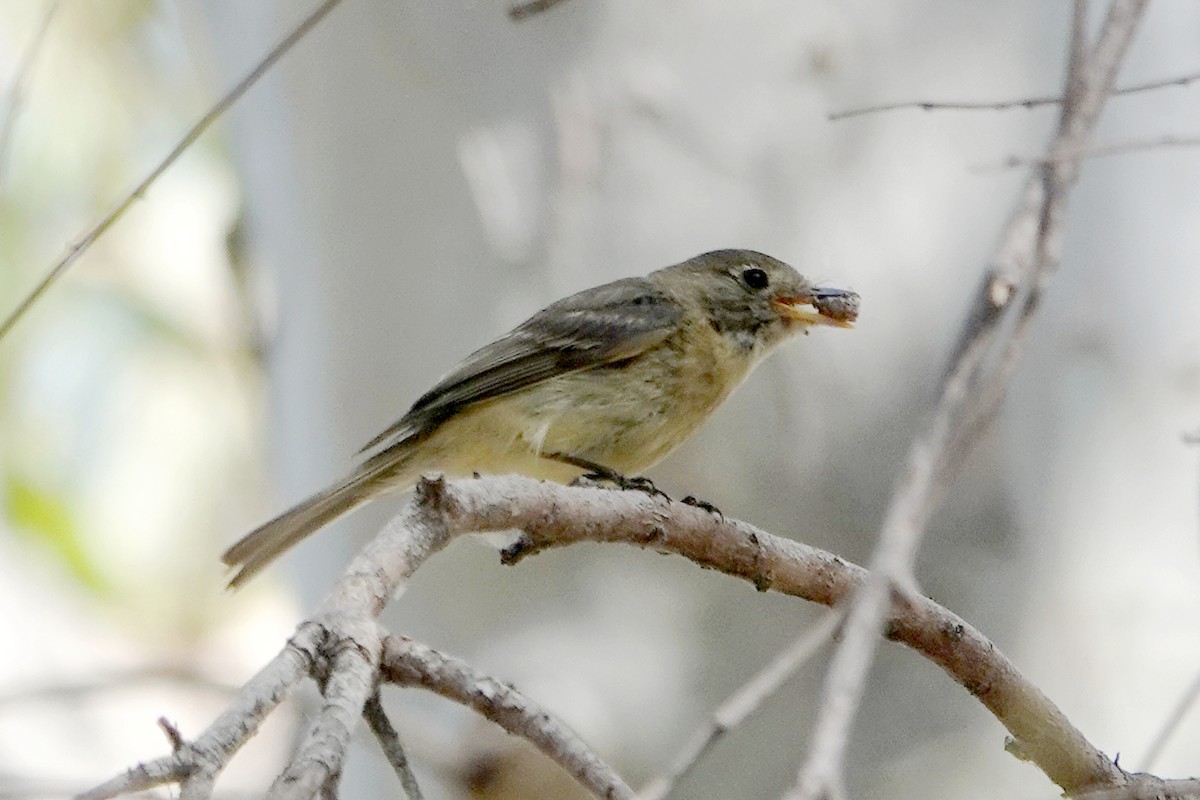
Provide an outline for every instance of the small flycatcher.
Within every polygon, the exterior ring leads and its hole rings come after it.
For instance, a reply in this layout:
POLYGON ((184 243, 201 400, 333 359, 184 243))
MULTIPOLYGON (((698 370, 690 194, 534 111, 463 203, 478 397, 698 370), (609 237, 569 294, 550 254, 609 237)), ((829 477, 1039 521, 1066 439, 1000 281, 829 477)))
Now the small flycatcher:
POLYGON ((401 419, 366 445, 361 452, 375 451, 348 476, 246 535, 223 554, 224 564, 238 568, 229 585, 239 587, 296 542, 378 494, 410 488, 424 471, 439 471, 452 476, 512 472, 565 483, 587 472, 609 477, 632 475, 657 463, 693 432, 729 395, 772 348, 788 336, 814 325, 850 326, 857 317, 859 296, 846 290, 816 288, 787 264, 759 252, 731 249, 707 253, 639 278, 627 278, 577 293, 547 307, 498 340, 477 351, 420 398, 401 419))

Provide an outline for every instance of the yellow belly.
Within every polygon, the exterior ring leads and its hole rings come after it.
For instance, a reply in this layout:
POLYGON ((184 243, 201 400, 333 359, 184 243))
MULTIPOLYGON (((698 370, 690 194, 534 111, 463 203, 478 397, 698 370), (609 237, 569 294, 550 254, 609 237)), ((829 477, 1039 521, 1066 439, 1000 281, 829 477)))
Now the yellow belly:
POLYGON ((700 339, 675 339, 630 362, 562 376, 513 394, 468 407, 444 422, 419 446, 405 471, 411 475, 436 469, 452 475, 513 472, 564 483, 581 474, 582 469, 545 458, 545 453, 562 453, 597 463, 626 475, 634 475, 656 464, 696 429, 744 378, 756 358, 741 353, 721 352, 714 358, 714 348, 726 347, 717 336, 700 339))

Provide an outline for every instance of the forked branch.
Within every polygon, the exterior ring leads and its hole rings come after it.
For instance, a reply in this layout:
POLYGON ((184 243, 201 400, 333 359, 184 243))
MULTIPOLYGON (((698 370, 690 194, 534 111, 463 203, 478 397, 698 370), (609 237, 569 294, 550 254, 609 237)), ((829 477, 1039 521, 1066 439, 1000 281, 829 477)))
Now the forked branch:
MULTIPOLYGON (((216 776, 274 708, 303 678, 313 677, 324 690, 325 702, 312 721, 296 756, 271 791, 270 797, 312 797, 336 779, 352 731, 380 681, 428 689, 469 707, 540 748, 598 797, 634 800, 636 794, 569 729, 516 690, 454 658, 383 630, 376 619, 395 593, 426 560, 461 534, 517 528, 523 532, 504 557, 511 564, 545 550, 585 541, 622 543, 682 556, 702 566, 744 579, 760 591, 775 591, 829 606, 838 606, 865 583, 867 571, 832 554, 687 505, 636 492, 566 487, 514 476, 457 481, 425 480, 397 517, 362 551, 326 598, 318 615, 302 624, 282 652, 244 687, 232 706, 201 735, 172 754, 139 767, 79 797, 98 800, 167 783, 183 783, 185 796, 206 797, 216 776)), ((925 597, 894 593, 887 612, 886 635, 933 661, 990 710, 1012 735, 1012 747, 1071 795, 1107 788, 1133 789, 1158 779, 1128 775, 1092 745, 977 629, 925 597)))

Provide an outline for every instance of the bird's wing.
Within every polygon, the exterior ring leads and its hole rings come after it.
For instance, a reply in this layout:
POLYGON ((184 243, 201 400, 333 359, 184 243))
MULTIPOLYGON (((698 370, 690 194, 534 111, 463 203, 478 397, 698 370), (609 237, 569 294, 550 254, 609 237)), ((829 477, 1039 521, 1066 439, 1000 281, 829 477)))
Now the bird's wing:
POLYGON ((668 337, 683 314, 683 309, 644 278, 629 278, 581 292, 550 305, 500 339, 476 351, 415 403, 405 416, 367 444, 361 452, 427 432, 460 408, 518 391, 555 377, 633 358, 668 337))

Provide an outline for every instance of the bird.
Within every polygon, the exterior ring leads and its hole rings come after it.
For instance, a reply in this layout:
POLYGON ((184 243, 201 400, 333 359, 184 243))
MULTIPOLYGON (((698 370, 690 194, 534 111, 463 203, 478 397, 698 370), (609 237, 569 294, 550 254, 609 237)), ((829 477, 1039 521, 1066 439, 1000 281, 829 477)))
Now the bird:
POLYGON ((645 487, 647 482, 627 478, 653 466, 685 440, 780 342, 815 326, 851 327, 858 316, 859 295, 849 290, 816 287, 785 262, 753 250, 729 249, 708 252, 639 277, 625 278, 582 291, 551 304, 498 339, 471 354, 416 401, 401 418, 361 448, 362 460, 349 474, 245 535, 222 554, 222 562, 233 571, 228 587, 238 588, 303 538, 379 495, 410 489, 426 471, 455 476, 514 473, 565 484, 583 476, 609 480, 622 487, 645 487))

